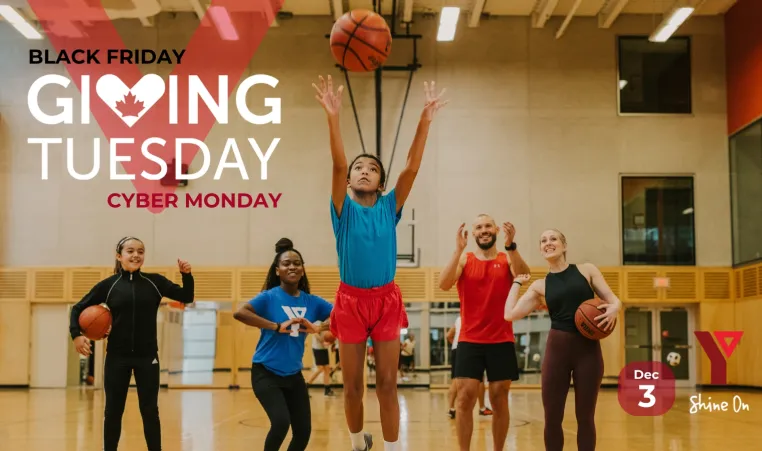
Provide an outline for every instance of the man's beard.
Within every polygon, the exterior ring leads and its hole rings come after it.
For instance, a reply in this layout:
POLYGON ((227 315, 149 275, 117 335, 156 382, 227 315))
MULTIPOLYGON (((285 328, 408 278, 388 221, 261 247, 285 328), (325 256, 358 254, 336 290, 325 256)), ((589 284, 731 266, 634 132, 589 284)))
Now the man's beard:
POLYGON ((479 240, 481 239, 477 237, 476 241, 477 245, 483 250, 488 250, 493 247, 496 241, 496 234, 491 235, 491 240, 485 243, 479 240))

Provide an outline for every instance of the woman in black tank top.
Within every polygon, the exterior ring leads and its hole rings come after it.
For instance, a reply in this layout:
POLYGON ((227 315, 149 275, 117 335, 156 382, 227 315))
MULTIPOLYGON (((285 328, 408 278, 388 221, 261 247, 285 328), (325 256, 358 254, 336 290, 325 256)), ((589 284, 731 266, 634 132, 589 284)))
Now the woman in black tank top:
POLYGON ((579 451, 593 451, 596 445, 596 430, 594 420, 598 392, 603 375, 603 360, 599 341, 586 338, 577 330, 574 316, 579 305, 597 295, 603 302, 601 315, 595 318, 602 329, 609 330, 613 328, 622 304, 603 278, 599 269, 591 264, 569 264, 566 260, 566 237, 556 229, 544 231, 540 243, 540 249, 549 266, 549 272, 544 279, 536 280, 519 300, 519 288, 530 279, 530 275, 520 275, 516 277, 505 307, 505 321, 515 321, 523 318, 540 307, 544 296, 551 320, 551 329, 548 335, 541 372, 542 378, 542 396, 545 413, 545 429, 544 434, 546 451, 562 451, 564 444, 564 435, 562 425, 566 400, 572 380, 575 388, 575 409, 578 426, 577 447, 579 451))

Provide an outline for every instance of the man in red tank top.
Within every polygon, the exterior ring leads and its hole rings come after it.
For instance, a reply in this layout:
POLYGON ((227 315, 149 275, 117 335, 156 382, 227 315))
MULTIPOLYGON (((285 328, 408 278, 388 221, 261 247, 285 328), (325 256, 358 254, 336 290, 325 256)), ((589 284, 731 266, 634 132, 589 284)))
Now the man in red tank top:
POLYGON ((485 372, 489 383, 489 395, 493 413, 492 432, 495 450, 504 450, 509 424, 508 393, 512 381, 518 380, 518 364, 515 349, 512 323, 504 320, 505 303, 516 274, 530 274, 530 269, 517 250, 513 224, 503 223, 505 253, 497 251, 498 226, 492 217, 483 214, 478 216, 473 225, 472 232, 478 248, 473 252, 464 253, 467 243, 467 232, 463 223, 458 230, 455 252, 441 274, 439 284, 441 289, 447 291, 457 284, 461 313, 461 328, 458 345, 458 356, 455 364, 454 377, 458 379, 456 417, 460 451, 469 451, 473 427, 472 413, 478 394, 478 388, 485 372))

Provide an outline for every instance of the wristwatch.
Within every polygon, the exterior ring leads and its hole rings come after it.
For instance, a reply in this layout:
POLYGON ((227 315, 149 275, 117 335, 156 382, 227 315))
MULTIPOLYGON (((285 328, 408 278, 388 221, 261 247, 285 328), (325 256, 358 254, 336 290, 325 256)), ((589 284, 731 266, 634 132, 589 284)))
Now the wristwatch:
POLYGON ((517 245, 516 242, 512 242, 510 246, 505 246, 505 250, 508 251, 514 251, 517 249, 517 245))

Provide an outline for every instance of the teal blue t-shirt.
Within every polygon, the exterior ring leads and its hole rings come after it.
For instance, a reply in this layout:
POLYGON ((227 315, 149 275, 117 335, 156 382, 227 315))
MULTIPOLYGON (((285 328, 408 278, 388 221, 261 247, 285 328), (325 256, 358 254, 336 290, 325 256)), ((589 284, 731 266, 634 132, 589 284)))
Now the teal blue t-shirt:
POLYGON ((349 194, 345 197, 340 217, 337 216, 332 199, 330 204, 332 222, 339 262, 340 280, 348 285, 359 288, 371 288, 383 286, 393 281, 396 273, 397 247, 396 227, 401 218, 402 209, 397 213, 395 191, 393 188, 388 194, 379 197, 373 207, 365 207, 352 200, 349 194))
MULTIPOLYGON (((298 297, 287 294, 281 287, 276 287, 269 290, 263 291, 249 302, 258 316, 280 324, 294 317, 302 317, 313 323, 327 320, 333 308, 332 304, 320 297, 300 291, 298 297)), ((302 370, 302 363, 305 347, 306 333, 302 332, 288 334, 264 329, 261 333, 252 361, 262 365, 274 374, 281 376, 288 376, 298 373, 302 370)))

